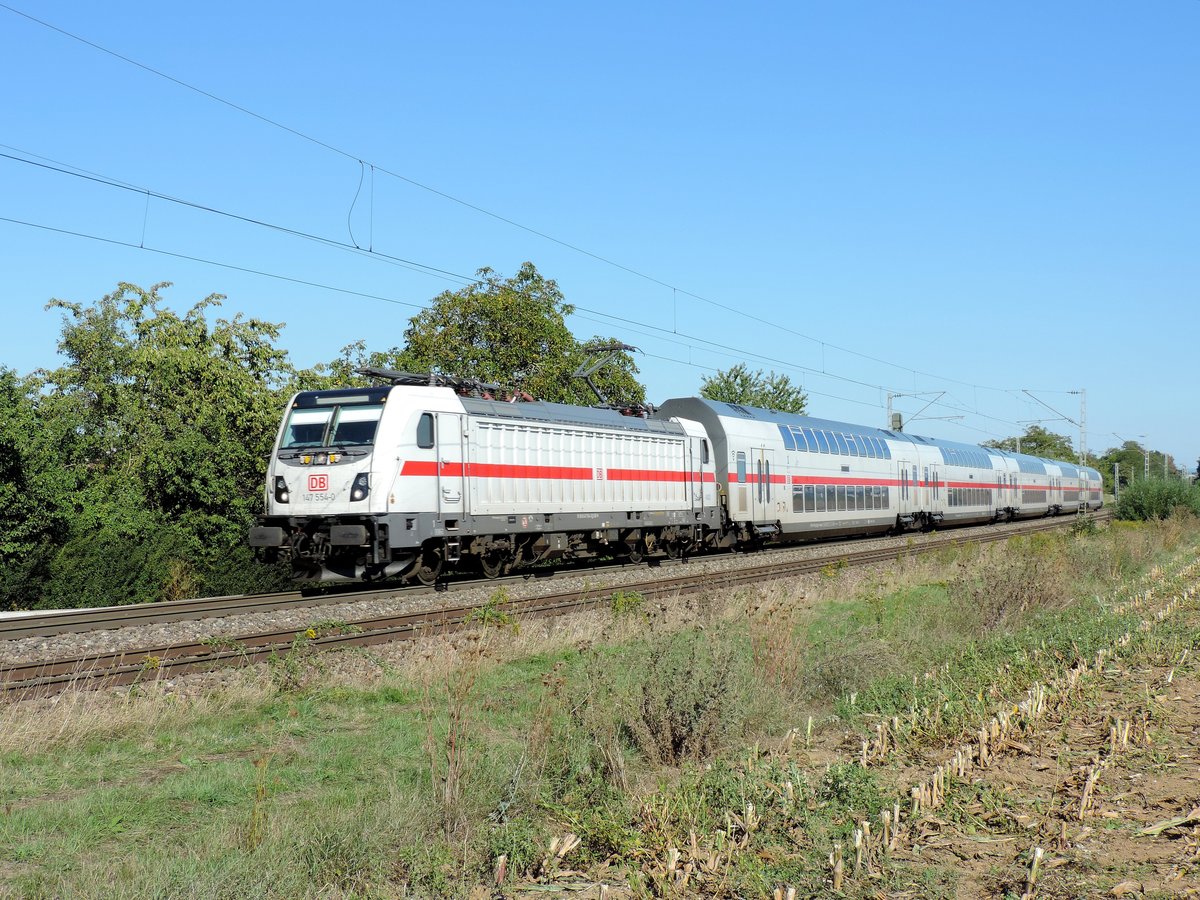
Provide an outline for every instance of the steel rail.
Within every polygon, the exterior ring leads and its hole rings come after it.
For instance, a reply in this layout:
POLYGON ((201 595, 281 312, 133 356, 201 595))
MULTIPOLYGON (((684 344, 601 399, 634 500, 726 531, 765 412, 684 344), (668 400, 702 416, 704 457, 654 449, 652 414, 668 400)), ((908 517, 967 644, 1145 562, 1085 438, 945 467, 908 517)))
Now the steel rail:
MULTIPOLYGON (((290 651, 305 631, 288 630, 256 633, 236 638, 163 645, 0 667, 0 692, 24 698, 54 694, 67 687, 120 686, 229 665, 245 665, 290 651)), ((620 585, 622 591, 636 592, 651 600, 819 572, 832 564, 858 566, 929 554, 955 545, 996 542, 1013 536, 1066 527, 1072 520, 1065 518, 1031 521, 1022 528, 974 535, 963 541, 962 536, 948 535, 914 546, 873 548, 848 553, 744 567, 713 573, 689 574, 620 585)), ((372 617, 348 623, 333 632, 303 639, 304 646, 325 649, 366 646, 453 631, 479 620, 486 603, 372 617)), ((566 614, 609 604, 614 587, 598 587, 508 601, 498 609, 508 615, 542 617, 566 614)))
MULTIPOLYGON (((579 573, 576 568, 561 571, 507 576, 495 579, 458 579, 441 582, 435 587, 394 583, 383 587, 315 593, 292 591, 247 595, 235 595, 79 609, 56 610, 0 618, 0 641, 177 622, 297 608, 317 607, 380 597, 420 594, 467 589, 485 584, 523 583, 533 579, 551 578, 579 573)), ((605 569, 629 564, 618 562, 605 569)))

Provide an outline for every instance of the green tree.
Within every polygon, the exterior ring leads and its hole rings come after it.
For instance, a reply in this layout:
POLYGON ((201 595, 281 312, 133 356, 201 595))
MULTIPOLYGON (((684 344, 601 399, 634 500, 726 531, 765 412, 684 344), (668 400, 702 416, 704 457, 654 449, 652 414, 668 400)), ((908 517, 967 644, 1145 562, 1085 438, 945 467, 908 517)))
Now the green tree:
POLYGON ((40 383, 36 377, 19 378, 12 370, 0 369, 0 610, 24 608, 36 603, 56 549, 68 533, 72 512, 71 498, 77 473, 62 465, 61 448, 70 438, 70 425, 46 415, 39 393, 40 383))
MULTIPOLYGON (((570 377, 589 358, 588 348, 610 342, 597 337, 580 343, 566 325, 565 317, 573 312, 555 281, 542 276, 531 262, 525 262, 513 278, 504 278, 488 268, 478 270, 479 281, 455 291, 447 291, 432 299, 430 306, 410 319, 403 347, 369 353, 363 340, 346 347, 339 358, 316 374, 330 383, 353 384, 360 380, 353 370, 365 364, 418 373, 439 372, 497 384, 547 401, 588 404, 597 402, 583 381, 570 377)), ((619 404, 644 402, 645 389, 637 380, 637 367, 628 353, 622 353, 614 363, 592 377, 609 401, 619 404)))
POLYGON ((1030 425, 1019 438, 1013 437, 985 442, 983 446, 1015 452, 1019 451, 1024 454, 1062 461, 1074 461, 1077 457, 1070 438, 1049 431, 1038 425, 1030 425))
MULTIPOLYGON (((1102 473, 1106 492, 1113 493, 1113 484, 1114 468, 1118 465, 1123 491, 1124 486, 1146 477, 1146 450, 1140 442, 1129 440, 1118 447, 1110 448, 1102 455, 1093 461, 1093 465, 1102 473)), ((1163 455, 1157 451, 1150 451, 1149 473, 1151 477, 1161 476, 1163 471, 1163 455)), ((1177 469, 1171 464, 1169 471, 1177 474, 1177 469)))
POLYGON ((713 376, 703 376, 700 394, 707 399, 739 404, 766 409, 802 414, 806 412, 807 396, 802 388, 792 384, 790 377, 772 372, 766 375, 760 370, 751 372, 745 364, 740 363, 729 369, 719 371, 713 376))
POLYGON ((71 507, 70 524, 46 570, 43 605, 78 605, 152 600, 182 592, 234 592, 255 588, 267 570, 253 564, 243 537, 262 499, 262 467, 270 452, 283 401, 281 395, 294 375, 284 352, 275 346, 280 326, 254 319, 207 319, 223 298, 212 294, 181 316, 162 306, 160 283, 146 290, 123 282, 116 291, 91 306, 55 300, 48 305, 64 312, 60 351, 67 361, 57 369, 38 373, 36 413, 57 437, 56 457, 51 465, 71 507))

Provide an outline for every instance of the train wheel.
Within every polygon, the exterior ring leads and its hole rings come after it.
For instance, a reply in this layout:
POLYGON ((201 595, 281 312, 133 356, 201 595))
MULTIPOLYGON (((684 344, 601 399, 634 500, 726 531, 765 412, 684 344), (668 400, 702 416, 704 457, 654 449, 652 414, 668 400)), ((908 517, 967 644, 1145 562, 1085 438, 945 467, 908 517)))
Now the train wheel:
POLYGON ((627 561, 634 564, 640 564, 644 559, 644 543, 639 539, 635 544, 627 544, 627 550, 624 556, 627 561))
POLYGON ((493 579, 507 573, 510 567, 508 556, 506 552, 499 550, 493 550, 480 555, 479 564, 483 575, 489 579, 493 579))
POLYGON ((435 584, 442 571, 444 559, 442 548, 436 545, 430 544, 425 546, 405 580, 411 582, 416 582, 426 586, 431 586, 435 584))

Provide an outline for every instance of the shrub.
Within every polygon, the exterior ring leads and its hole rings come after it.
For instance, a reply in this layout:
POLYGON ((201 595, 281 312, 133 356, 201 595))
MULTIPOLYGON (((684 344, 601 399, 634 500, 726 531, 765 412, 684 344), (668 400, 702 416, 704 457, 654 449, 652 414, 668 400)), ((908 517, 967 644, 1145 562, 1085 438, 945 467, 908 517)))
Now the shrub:
POLYGON ((950 585, 951 595, 966 609, 976 610, 985 629, 1000 625, 1019 615, 1035 609, 1057 607, 1066 602, 1070 594, 1070 566, 1062 539, 1054 535, 1035 535, 1028 539, 1014 537, 1007 542, 1003 553, 994 553, 972 570, 963 572, 950 585))
POLYGON ((1122 519, 1142 521, 1167 519, 1177 508, 1182 507, 1200 515, 1200 487, 1176 479, 1150 478, 1133 482, 1122 490, 1115 510, 1117 517, 1122 519))
POLYGON ((674 765, 687 760, 702 760, 714 753, 724 738, 737 732, 744 721, 744 711, 738 684, 741 664, 734 647, 728 643, 711 640, 710 635, 694 628, 649 646, 641 671, 646 673, 637 693, 637 707, 627 724, 638 747, 649 760, 674 765))

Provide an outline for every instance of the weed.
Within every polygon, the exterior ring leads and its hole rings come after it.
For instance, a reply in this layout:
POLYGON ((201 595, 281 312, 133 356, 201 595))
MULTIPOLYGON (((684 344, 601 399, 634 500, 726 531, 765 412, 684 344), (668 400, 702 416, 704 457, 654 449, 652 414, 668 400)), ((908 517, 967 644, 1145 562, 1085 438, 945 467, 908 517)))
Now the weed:
POLYGON ((446 669, 439 683, 432 679, 426 681, 419 711, 425 726, 425 749, 429 763, 430 786, 439 809, 443 832, 448 839, 465 838, 469 821, 464 799, 472 765, 476 758, 474 747, 475 724, 471 716, 475 708, 476 689, 485 657, 485 650, 477 633, 471 633, 465 648, 461 650, 459 664, 446 669))
POLYGON ((306 638, 313 640, 332 635, 350 635, 362 633, 360 626, 335 619, 317 620, 309 625, 303 633, 306 638))
POLYGON ((875 771, 853 763, 834 763, 825 773, 817 789, 817 799, 862 817, 872 816, 886 804, 881 792, 875 771))
POLYGON ((200 640, 199 643, 204 646, 215 652, 232 651, 240 655, 245 655, 248 649, 245 643, 229 637, 223 636, 210 636, 200 640))
POLYGON ((267 823, 266 801, 267 797, 267 773, 270 757, 264 756, 255 759, 253 763, 255 770, 254 791, 249 822, 244 833, 243 845, 246 849, 252 851, 258 848, 266 837, 267 823))
POLYGON ((756 609, 747 604, 746 621, 753 665, 757 683, 767 686, 790 700, 798 695, 803 679, 799 662, 801 651, 798 637, 800 613, 796 597, 785 594, 772 598, 764 607, 756 609))
POLYGON ((951 597, 964 608, 977 611, 983 631, 997 627, 1032 609, 1044 607, 1055 608, 1065 604, 1071 593, 1071 562, 1063 552, 1063 541, 1056 536, 1038 534, 1029 539, 1016 538, 1008 540, 1005 554, 991 554, 977 567, 956 577, 950 586, 951 597))
POLYGON ((738 662, 732 648, 726 643, 713 641, 710 635, 696 628, 649 646, 643 662, 645 675, 640 687, 637 709, 627 724, 639 748, 652 761, 674 765, 687 760, 702 760, 710 756, 726 737, 739 730, 742 723, 737 684, 738 662))
MULTIPOLYGON (((398 879, 406 886, 412 890, 415 896, 447 897, 455 894, 452 878, 455 870, 455 858, 449 847, 435 842, 424 842, 416 845, 404 847, 399 851, 396 866, 398 879)), ((403 891, 400 896, 407 896, 409 891, 403 891)))
POLYGON ((516 876, 526 875, 531 873, 546 853, 546 844, 542 838, 543 833, 533 821, 525 818, 518 818, 493 827, 488 834, 487 849, 489 859, 494 861, 503 856, 507 858, 507 868, 509 873, 516 876))
POLYGON ((510 603, 510 597, 505 587, 499 587, 489 598, 485 603, 471 612, 468 621, 478 624, 485 628, 490 627, 511 628, 516 632, 519 628, 513 615, 502 608, 510 603))
POLYGON ((174 559, 169 562, 165 579, 162 586, 161 600, 168 602, 195 597, 200 593, 200 582, 190 562, 174 559))
POLYGON ((613 615, 622 616, 640 611, 644 605, 645 599, 641 593, 633 591, 618 590, 612 594, 610 604, 613 615))
POLYGON ((831 579, 848 569, 849 565, 845 558, 840 558, 835 561, 828 564, 822 567, 821 572, 822 576, 827 579, 831 579))

